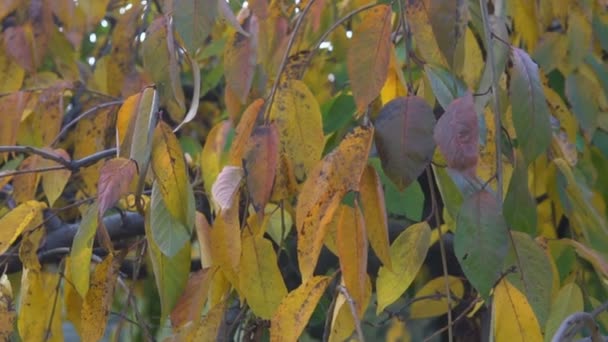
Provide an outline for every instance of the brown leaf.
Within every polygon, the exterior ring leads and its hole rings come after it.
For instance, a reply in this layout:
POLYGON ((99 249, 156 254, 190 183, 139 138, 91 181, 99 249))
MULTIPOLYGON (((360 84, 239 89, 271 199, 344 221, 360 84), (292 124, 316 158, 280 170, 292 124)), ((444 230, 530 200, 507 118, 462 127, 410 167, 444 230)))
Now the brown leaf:
POLYGON ((387 5, 379 5, 367 11, 363 12, 362 22, 354 29, 352 42, 347 57, 348 74, 351 81, 352 92, 359 111, 364 111, 367 107, 378 95, 387 78, 391 47, 390 34, 391 36, 391 8, 387 5))
POLYGON ((244 164, 246 176, 246 184, 255 210, 259 213, 263 211, 270 198, 275 177, 278 160, 278 148, 279 142, 277 130, 273 123, 268 126, 261 126, 256 128, 250 138, 246 147, 244 164))
POLYGON ((231 165, 238 166, 242 164, 242 160, 245 147, 255 126, 256 121, 265 102, 263 99, 255 99, 245 110, 241 116, 235 129, 235 136, 231 146, 230 155, 231 165))
POLYGON ((439 148, 444 156, 449 167, 456 170, 474 175, 478 160, 479 129, 477 117, 471 92, 453 101, 448 107, 436 125, 433 137, 439 148))
POLYGON ((253 15, 247 18, 243 24, 243 28, 249 33, 249 37, 240 32, 236 32, 230 36, 226 44, 224 52, 224 71, 227 85, 235 94, 241 103, 245 103, 252 85, 255 68, 257 60, 257 46, 258 24, 257 18, 253 15))
MULTIPOLYGON (((27 103, 30 96, 28 92, 14 92, 6 96, 0 97, 0 113, 2 113, 2 123, 0 126, 0 146, 14 145, 17 139, 17 134, 23 111, 27 103)), ((4 161, 7 153, 0 153, 0 162, 4 161)))
POLYGON ((200 316, 206 302, 211 278, 211 274, 215 271, 206 268, 192 273, 189 278, 184 292, 178 300, 170 315, 171 323, 172 327, 180 327, 189 322, 197 320, 200 316))
MULTIPOLYGON (((13 186, 13 197, 18 205, 19 204, 28 201, 35 197, 36 190, 40 179, 40 173, 34 172, 30 173, 26 173, 17 175, 13 178, 12 184, 13 186)), ((23 161, 17 170, 32 170, 39 167, 40 157, 36 155, 32 155, 23 160, 23 161)))
POLYGON ((105 330, 107 321, 111 306, 118 274, 118 270, 111 253, 101 263, 97 265, 91 279, 91 284, 89 289, 83 302, 81 324, 81 336, 84 341, 96 341, 102 338, 105 330))
POLYGON ((97 196, 99 204, 98 213, 100 223, 102 217, 108 209, 112 207, 121 197, 129 192, 129 186, 137 173, 137 167, 132 160, 123 158, 116 158, 107 161, 101 169, 98 184, 98 192, 97 196))
POLYGON ((382 167, 386 174, 400 190, 404 190, 407 186, 417 179, 431 161, 435 146, 432 135, 435 124, 435 118, 432 109, 423 98, 415 96, 399 97, 387 103, 381 110, 375 122, 376 131, 375 140, 379 155, 382 162, 382 167))
POLYGON ((4 47, 7 52, 13 59, 16 62, 28 72, 33 72, 35 69, 31 43, 32 39, 32 29, 28 22, 20 26, 14 26, 6 28, 4 32, 4 47))

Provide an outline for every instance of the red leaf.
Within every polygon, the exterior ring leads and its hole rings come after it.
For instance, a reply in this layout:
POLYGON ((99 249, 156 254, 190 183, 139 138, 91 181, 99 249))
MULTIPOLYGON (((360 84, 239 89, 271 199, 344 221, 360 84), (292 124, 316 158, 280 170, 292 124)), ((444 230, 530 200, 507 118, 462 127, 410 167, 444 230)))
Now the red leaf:
POLYGON ((116 158, 106 162, 101 169, 98 184, 98 197, 99 207, 98 214, 100 218, 103 215, 107 209, 111 208, 123 195, 128 193, 129 186, 134 177, 137 173, 137 166, 132 160, 123 158, 116 158))
POLYGON ((474 107, 473 98, 471 93, 467 93, 466 95, 453 101, 439 120, 435 128, 433 137, 446 160, 448 167, 460 171, 474 174, 478 159, 478 152, 479 130, 476 112, 474 107))

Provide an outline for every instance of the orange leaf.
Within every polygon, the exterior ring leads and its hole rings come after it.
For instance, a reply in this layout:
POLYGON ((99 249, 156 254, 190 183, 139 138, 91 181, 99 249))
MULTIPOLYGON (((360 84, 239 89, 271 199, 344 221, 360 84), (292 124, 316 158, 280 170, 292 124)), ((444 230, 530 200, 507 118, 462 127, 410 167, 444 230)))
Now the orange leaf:
POLYGON ((360 196, 362 204, 366 230, 369 241, 375 253, 383 264, 391 271, 392 267, 390 256, 390 246, 388 232, 388 225, 383 188, 378 175, 373 166, 368 165, 365 169, 361 178, 360 191, 360 196))
POLYGON ((362 13, 362 22, 354 29, 352 42, 347 57, 348 74, 351 81, 352 90, 358 110, 362 112, 366 110, 367 106, 378 96, 386 80, 390 61, 391 43, 390 37, 391 33, 391 8, 387 5, 380 5, 362 13))
POLYGON ((237 166, 241 165, 245 147, 255 126, 255 123, 265 102, 263 99, 257 99, 252 102, 242 114, 235 130, 235 136, 231 146, 230 155, 230 161, 232 165, 237 166))
POLYGON ((233 91, 241 103, 245 103, 252 85, 257 59, 256 53, 257 49, 258 23, 257 18, 252 15, 247 18, 243 24, 243 28, 249 33, 249 37, 240 32, 235 32, 231 35, 226 43, 224 53, 224 71, 227 86, 233 91))
POLYGON ((206 302, 212 273, 209 268, 205 268, 192 273, 189 278, 183 293, 177 302, 170 315, 171 323, 173 327, 180 327, 189 322, 197 320, 200 316, 206 302))
POLYGON ((270 342, 289 341, 296 341, 299 337, 306 326, 318 302, 323 294, 331 279, 330 277, 319 276, 310 278, 296 289, 289 293, 281 302, 271 321, 270 338, 270 342))
POLYGON ((278 158, 278 147, 279 143, 277 129, 273 123, 268 126, 257 127, 250 138, 246 147, 244 167, 246 172, 246 183, 253 206, 258 213, 262 213, 270 198, 277 168, 278 158))
POLYGON ((358 310, 362 310, 364 304, 365 292, 365 287, 367 275, 368 247, 368 242, 366 236, 366 229, 361 210, 357 201, 355 199, 355 208, 345 205, 341 205, 340 216, 337 227, 337 245, 340 263, 340 267, 346 288, 354 300, 358 310))
POLYGON ((367 161, 373 134, 373 127, 359 126, 346 136, 337 148, 326 156, 311 172, 303 187, 298 199, 296 211, 296 225, 298 233, 298 262, 304 280, 310 278, 313 274, 328 226, 343 196, 349 191, 357 191, 359 187, 359 182, 367 161))

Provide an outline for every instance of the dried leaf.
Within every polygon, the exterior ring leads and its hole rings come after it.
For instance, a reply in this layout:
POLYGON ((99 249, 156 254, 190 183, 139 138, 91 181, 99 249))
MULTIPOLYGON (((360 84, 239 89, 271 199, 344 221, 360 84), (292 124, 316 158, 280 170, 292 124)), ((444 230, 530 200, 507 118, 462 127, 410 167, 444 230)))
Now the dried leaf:
POLYGON ((310 278, 313 274, 323 242, 328 225, 343 196, 349 191, 358 191, 360 179, 364 170, 371 145, 371 141, 373 134, 373 128, 365 126, 360 126, 345 137, 337 148, 326 156, 311 172, 303 186, 299 196, 296 211, 296 225, 298 233, 298 263, 304 280, 310 278))
MULTIPOLYGON (((225 46, 224 55, 224 73, 226 80, 226 84, 235 94, 238 99, 242 104, 246 103, 252 84, 257 60, 257 46, 258 24, 257 18, 252 15, 247 18, 243 26, 246 31, 241 30, 233 33, 229 38, 225 46)), ((224 1, 219 1, 220 5, 220 9, 227 5, 224 1)))
POLYGON ((466 174, 470 174, 474 175, 478 160, 479 129, 477 117, 474 106, 472 95, 468 92, 464 97, 456 99, 447 107, 446 112, 442 115, 438 121, 434 131, 433 138, 444 156, 449 167, 466 174))
POLYGON ((279 143, 277 129, 273 123, 268 126, 261 126, 256 128, 253 132, 246 146, 244 156, 244 167, 246 171, 246 184, 253 207, 259 213, 263 211, 270 198, 278 164, 278 149, 279 143))
POLYGON ((417 179, 431 161, 435 147, 432 134, 436 121, 431 107, 421 97, 412 96, 396 98, 385 105, 381 110, 375 122, 376 130, 375 141, 384 171, 397 186, 402 191, 417 179))
POLYGON ((369 104, 378 96, 387 78, 391 49, 391 8, 387 5, 378 5, 362 13, 362 20, 354 29, 353 36, 347 57, 348 74, 351 81, 352 91, 359 111, 364 112, 369 104), (365 53, 370 51, 373 53, 365 53))

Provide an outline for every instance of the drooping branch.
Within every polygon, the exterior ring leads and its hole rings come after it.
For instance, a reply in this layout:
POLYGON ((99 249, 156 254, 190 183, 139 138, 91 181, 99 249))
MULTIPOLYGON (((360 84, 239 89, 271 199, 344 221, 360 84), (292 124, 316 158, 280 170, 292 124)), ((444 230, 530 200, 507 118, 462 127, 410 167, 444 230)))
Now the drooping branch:
MULTIPOLYGON (((66 223, 56 217, 50 217, 48 213, 45 213, 46 219, 45 227, 47 234, 40 246, 37 252, 40 264, 56 262, 69 253, 75 236, 79 227, 79 223, 66 223)), ((103 220, 104 224, 113 243, 117 244, 124 240, 133 238, 139 236, 143 236, 145 232, 143 216, 135 212, 126 212, 119 214, 107 215, 103 220)), ((12 253, 8 252, 0 256, 0 264, 2 268, 6 267, 6 273, 12 273, 19 272, 22 268, 22 264, 17 253, 12 253)))
POLYGON ((61 165, 35 169, 18 170, 1 174, 0 178, 26 173, 52 171, 65 168, 71 171, 76 171, 81 168, 89 166, 101 160, 116 155, 116 148, 112 148, 100 151, 80 159, 69 161, 49 151, 43 149, 27 146, 0 146, 0 153, 4 152, 21 153, 32 154, 37 155, 45 159, 51 160, 56 162, 61 165))
POLYGON ((608 337, 601 336, 598 324, 595 319, 599 314, 608 309, 608 300, 590 313, 586 312, 577 312, 570 315, 562 322, 552 339, 552 342, 569 341, 582 329, 585 328, 590 332, 591 336, 583 340, 598 342, 608 341, 608 337))

